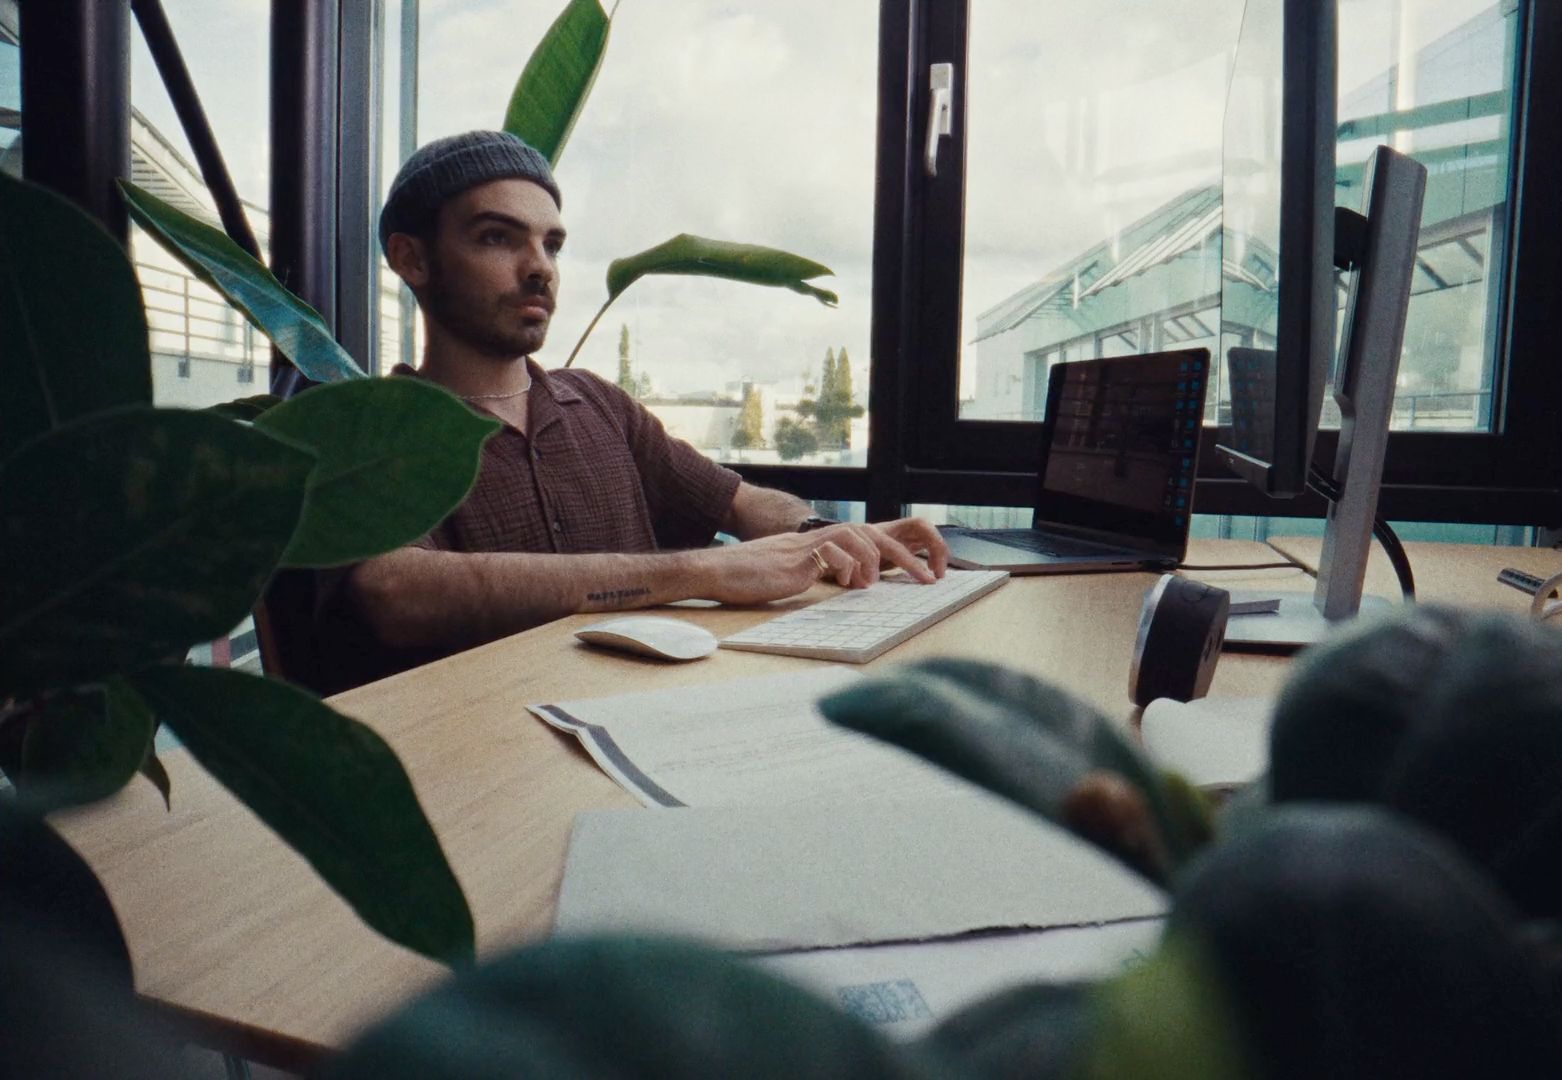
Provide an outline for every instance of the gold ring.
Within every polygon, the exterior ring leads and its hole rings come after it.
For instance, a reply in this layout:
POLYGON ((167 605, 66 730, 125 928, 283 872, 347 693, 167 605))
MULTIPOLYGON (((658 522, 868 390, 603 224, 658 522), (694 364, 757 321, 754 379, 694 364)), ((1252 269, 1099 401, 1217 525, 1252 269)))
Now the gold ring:
POLYGON ((830 567, 821 552, 820 548, 811 549, 810 555, 821 577, 827 576, 831 571, 830 567))

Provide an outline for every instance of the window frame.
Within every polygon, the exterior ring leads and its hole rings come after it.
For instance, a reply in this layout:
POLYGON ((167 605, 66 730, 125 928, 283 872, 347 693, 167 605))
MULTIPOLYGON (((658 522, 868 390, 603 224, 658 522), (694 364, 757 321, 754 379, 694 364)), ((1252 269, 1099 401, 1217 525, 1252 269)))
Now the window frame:
MULTIPOLYGON (((1562 62, 1562 13, 1556 6, 1525 0, 1519 6, 1504 272, 1497 315, 1492 433, 1395 432, 1390 435, 1380 502, 1385 515, 1400 519, 1545 524, 1562 521, 1562 474, 1558 460, 1562 374, 1546 361, 1546 346, 1562 337, 1562 319, 1547 294, 1562 280, 1553 238, 1562 235, 1562 210, 1546 193, 1546 163, 1562 158, 1562 88, 1536 75, 1562 62)), ((955 66, 954 132, 942 151, 938 179, 923 179, 914 154, 888 188, 881 156, 880 195, 899 196, 901 236, 880 238, 895 245, 903 273, 899 293, 909 298, 892 351, 875 350, 874 363, 902 376, 898 389, 912 437, 903 443, 904 501, 1026 506, 1034 492, 1035 472, 1012 468, 1039 455, 1041 425, 1036 422, 960 420, 958 415, 960 266, 963 254, 962 206, 965 177, 964 98, 968 35, 967 4, 910 4, 925 9, 898 92, 912 99, 907 125, 881 114, 881 125, 900 129, 914 148, 926 113, 926 93, 913 79, 932 62, 953 61, 955 66)), ((1228 473, 1213 452, 1215 429, 1204 430, 1194 510, 1199 513, 1321 515, 1326 504, 1314 496, 1275 501, 1228 473)), ((1319 433, 1316 461, 1331 461, 1338 437, 1333 431, 1319 433)), ((884 72, 894 68, 886 46, 884 72)))
MULTIPOLYGON (((811 498, 866 502, 870 519, 898 516, 911 502, 1026 506, 1033 496, 1036 474, 1014 463, 1036 460, 1040 450, 1039 422, 961 420, 958 416, 958 348, 966 147, 964 103, 969 4, 925 0, 880 0, 868 460, 865 468, 738 464, 744 478, 811 498), (955 63, 953 131, 941 146, 938 178, 923 175, 921 152, 928 106, 927 67, 942 60, 955 63)), ((1491 433, 1394 432, 1389 439, 1381 503, 1385 516, 1401 519, 1554 525, 1562 522, 1562 463, 1558 455, 1562 369, 1547 363, 1548 346, 1562 338, 1562 308, 1549 294, 1562 279, 1556 238, 1562 235, 1562 204, 1547 196, 1547 162, 1562 159, 1562 84, 1535 74, 1562 67, 1562 9, 1536 0, 1519 0, 1507 237, 1495 339, 1497 372, 1491 433)), ((1274 501, 1223 470, 1212 449, 1216 433, 1204 431, 1194 509, 1198 514, 1322 515, 1326 504, 1314 496, 1274 501)), ((364 292, 361 271, 341 263, 335 296, 364 292)), ((1327 431, 1318 436, 1318 461, 1331 460, 1338 435, 1327 431)), ((346 37, 370 31, 361 13, 341 27, 346 37)))

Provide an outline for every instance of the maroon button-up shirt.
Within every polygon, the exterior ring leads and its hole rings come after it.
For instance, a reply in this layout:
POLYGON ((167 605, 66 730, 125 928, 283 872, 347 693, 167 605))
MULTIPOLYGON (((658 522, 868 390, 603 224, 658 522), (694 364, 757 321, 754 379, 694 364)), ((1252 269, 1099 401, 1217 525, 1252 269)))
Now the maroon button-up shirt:
MULTIPOLYGON (((738 475, 706 458, 687 443, 670 436, 655 416, 616 386, 580 369, 546 372, 528 360, 533 380, 528 402, 528 434, 507 425, 485 443, 478 478, 464 503, 414 546, 459 552, 640 553, 704 546, 712 540, 741 482, 738 475)), ((439 657, 439 650, 392 650, 374 638, 344 583, 345 571, 327 571, 319 577, 317 634, 326 669, 323 690, 332 693, 439 657)), ((394 375, 419 377, 411 368, 398 364, 394 375)))

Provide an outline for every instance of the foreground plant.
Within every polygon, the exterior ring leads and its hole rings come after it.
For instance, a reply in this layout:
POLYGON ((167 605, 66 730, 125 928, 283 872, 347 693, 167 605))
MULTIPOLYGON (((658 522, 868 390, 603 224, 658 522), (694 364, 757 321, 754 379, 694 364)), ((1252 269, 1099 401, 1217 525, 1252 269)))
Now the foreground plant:
MULTIPOLYGON (((250 612, 276 569, 336 566, 390 550, 426 532, 460 502, 475 478, 481 444, 498 426, 422 381, 364 379, 314 313, 223 235, 126 184, 133 215, 201 277, 219 287, 310 377, 327 383, 284 403, 263 397, 204 411, 152 407, 147 326, 132 268, 122 248, 77 208, 42 188, 0 177, 0 373, 9 388, 0 401, 0 770, 15 783, 15 806, 33 815, 106 798, 142 773, 173 799, 152 743, 156 728, 166 723, 205 767, 304 857, 368 924, 401 944, 450 963, 473 957, 475 935, 466 901, 394 753, 373 731, 294 686, 235 671, 188 668, 183 658, 191 646, 226 634, 250 612)), ((28 873, 26 866, 5 865, 0 879, 28 873)))

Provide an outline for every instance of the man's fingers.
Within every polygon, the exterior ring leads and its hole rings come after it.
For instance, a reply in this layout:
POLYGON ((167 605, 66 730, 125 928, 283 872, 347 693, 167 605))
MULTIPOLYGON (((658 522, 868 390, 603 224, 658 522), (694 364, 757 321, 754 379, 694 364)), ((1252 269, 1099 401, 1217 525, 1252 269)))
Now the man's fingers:
POLYGON ((935 580, 935 575, 912 551, 884 530, 879 530, 876 536, 880 554, 883 559, 904 570, 921 583, 930 583, 935 580))
POLYGON ((878 545, 873 537, 865 532, 863 527, 852 525, 842 525, 831 531, 831 541, 854 560, 856 571, 850 583, 853 587, 864 587, 878 580, 880 561, 878 545))
POLYGON ((860 565, 860 561, 836 542, 826 541, 813 550, 818 552, 820 559, 827 568, 827 576, 833 577, 841 587, 851 587, 860 565))
POLYGON ((938 530, 924 519, 912 517, 885 523, 879 527, 912 550, 925 552, 927 556, 927 566, 935 578, 943 577, 948 566, 949 548, 938 530))

